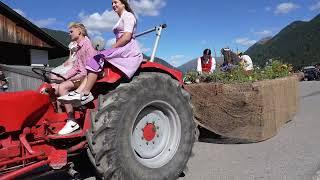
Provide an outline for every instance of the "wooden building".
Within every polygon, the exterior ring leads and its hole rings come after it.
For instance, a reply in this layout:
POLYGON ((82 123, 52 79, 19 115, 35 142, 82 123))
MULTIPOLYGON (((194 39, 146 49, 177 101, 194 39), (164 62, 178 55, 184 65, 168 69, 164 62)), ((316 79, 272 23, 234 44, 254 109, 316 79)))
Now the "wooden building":
POLYGON ((48 60, 68 56, 68 48, 57 40, 52 37, 41 29, 6 5, 0 1, 0 64, 15 65, 20 65, 29 66, 33 64, 48 64, 48 60))

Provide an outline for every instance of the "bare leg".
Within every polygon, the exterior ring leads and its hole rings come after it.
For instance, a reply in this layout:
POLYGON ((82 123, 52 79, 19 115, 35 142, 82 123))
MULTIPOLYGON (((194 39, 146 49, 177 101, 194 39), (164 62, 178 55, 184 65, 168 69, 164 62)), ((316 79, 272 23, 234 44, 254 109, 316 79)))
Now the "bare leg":
MULTIPOLYGON (((71 95, 72 94, 67 95, 63 95, 66 92, 61 92, 62 94, 63 96, 58 98, 58 100, 63 101, 63 103, 70 103, 78 106, 79 104, 83 105, 93 100, 94 98, 92 94, 90 92, 96 82, 97 78, 98 78, 98 74, 97 74, 90 72, 85 79, 80 85, 78 89, 75 91, 79 94, 71 95)), ((70 108, 66 106, 66 110, 70 108)))
MULTIPOLYGON (((74 86, 72 82, 70 81, 66 81, 62 83, 59 86, 59 94, 60 96, 67 95, 69 92, 69 90, 74 88, 74 86)), ((73 106, 70 104, 64 104, 66 110, 66 114, 67 112, 68 116, 73 116, 69 118, 75 117, 74 116, 74 113, 73 106)))
POLYGON ((61 103, 57 101, 56 104, 57 108, 57 112, 60 113, 62 112, 61 103))
POLYGON ((84 89, 81 91, 85 94, 89 94, 95 83, 97 79, 98 75, 98 74, 90 72, 87 77, 87 81, 86 81, 84 89))
MULTIPOLYGON (((59 96, 59 91, 58 93, 59 89, 59 84, 53 83, 51 85, 54 90, 54 94, 56 97, 59 96)), ((61 113, 62 111, 61 107, 61 103, 57 101, 56 102, 54 105, 55 106, 58 113, 61 113)))
MULTIPOLYGON (((65 135, 73 132, 80 128, 79 124, 75 122, 75 115, 73 107, 71 104, 64 104, 65 106, 66 112, 68 117, 67 121, 65 125, 58 133, 60 135, 65 135)), ((70 81, 66 81, 62 83, 61 83, 59 87, 59 94, 62 95, 67 95, 71 89, 74 89, 74 83, 70 81)))
POLYGON ((86 85, 87 79, 87 77, 85 77, 78 88, 77 87, 76 92, 77 92, 79 93, 83 91, 86 85))
POLYGON ((52 83, 51 83, 51 85, 54 90, 54 93, 57 97, 59 94, 58 95, 59 91, 58 93, 59 85, 60 84, 52 83))

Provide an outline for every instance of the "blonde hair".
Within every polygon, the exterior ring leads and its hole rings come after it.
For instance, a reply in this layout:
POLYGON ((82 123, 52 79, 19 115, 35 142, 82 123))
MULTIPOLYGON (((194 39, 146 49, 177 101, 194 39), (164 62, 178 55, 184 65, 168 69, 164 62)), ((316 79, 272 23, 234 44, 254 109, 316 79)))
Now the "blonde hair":
POLYGON ((84 25, 84 24, 76 22, 71 22, 68 27, 69 29, 72 28, 79 28, 82 35, 84 36, 88 36, 87 30, 85 26, 84 25))

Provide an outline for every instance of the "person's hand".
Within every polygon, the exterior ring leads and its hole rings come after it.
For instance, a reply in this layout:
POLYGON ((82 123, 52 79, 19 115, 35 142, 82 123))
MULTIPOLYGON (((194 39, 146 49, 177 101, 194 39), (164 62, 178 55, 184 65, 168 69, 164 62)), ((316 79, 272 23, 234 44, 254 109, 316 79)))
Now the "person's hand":
POLYGON ((76 44, 78 43, 73 43, 70 47, 69 45, 69 50, 72 52, 76 52, 79 48, 80 47, 76 44))

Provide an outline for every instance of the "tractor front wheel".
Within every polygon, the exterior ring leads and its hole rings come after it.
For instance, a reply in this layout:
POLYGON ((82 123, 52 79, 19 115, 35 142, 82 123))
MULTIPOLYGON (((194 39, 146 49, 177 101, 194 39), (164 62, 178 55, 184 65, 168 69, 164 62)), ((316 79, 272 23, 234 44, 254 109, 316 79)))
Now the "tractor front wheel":
POLYGON ((104 96, 100 96, 100 106, 98 112, 92 112, 92 127, 90 131, 87 135, 89 145, 88 154, 90 159, 95 166, 100 177, 107 179, 137 179, 141 180, 160 179, 177 179, 179 175, 185 168, 188 160, 190 156, 195 139, 195 124, 193 120, 193 114, 190 102, 190 96, 181 86, 178 82, 168 75, 161 73, 142 73, 138 76, 134 77, 130 83, 122 84, 116 89, 104 96))

